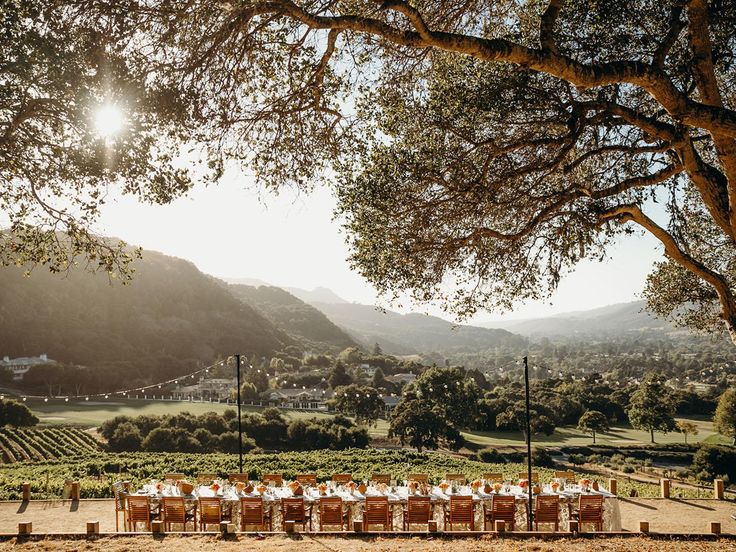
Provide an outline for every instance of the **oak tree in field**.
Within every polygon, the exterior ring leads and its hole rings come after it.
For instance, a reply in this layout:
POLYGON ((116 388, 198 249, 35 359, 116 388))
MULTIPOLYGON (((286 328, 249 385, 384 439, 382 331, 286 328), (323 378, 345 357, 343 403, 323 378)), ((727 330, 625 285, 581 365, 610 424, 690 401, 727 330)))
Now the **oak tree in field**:
POLYGON ((623 233, 648 233, 660 243, 665 256, 647 280, 646 294, 651 310, 702 330, 725 329, 736 342, 735 266, 736 262, 736 3, 719 0, 500 1, 310 0, 132 0, 122 3, 76 0, 29 3, 38 13, 22 13, 27 3, 10 0, 0 65, 4 85, 0 103, 2 209, 15 215, 14 231, 2 239, 2 255, 6 262, 34 260, 56 267, 53 244, 38 228, 85 228, 97 213, 106 181, 151 200, 165 202, 188 188, 192 174, 175 172, 171 147, 186 141, 207 146, 195 156, 215 179, 231 161, 247 168, 263 186, 309 186, 322 178, 334 181, 341 216, 348 230, 354 266, 388 298, 407 294, 419 301, 437 300, 460 317, 484 308, 510 308, 516 301, 547 297, 577 261, 604 257, 608 246, 623 233), (130 138, 104 145, 89 136, 88 105, 109 94, 129 98, 130 138), (56 210, 67 195, 86 200, 76 206, 85 213, 76 227, 56 210))
POLYGON ((674 418, 675 409, 671 390, 665 385, 666 378, 658 375, 650 375, 641 383, 639 387, 631 396, 627 412, 631 424, 634 428, 649 431, 652 444, 654 441, 654 432, 659 431, 665 433, 676 430, 676 424, 674 418))
POLYGON ((388 433, 389 438, 397 437, 401 443, 414 447, 420 452, 425 449, 434 449, 445 447, 456 451, 463 444, 464 440, 458 429, 447 421, 440 408, 420 399, 409 399, 400 402, 392 413, 391 424, 388 433))
POLYGON ((361 424, 374 425, 384 412, 384 402, 376 388, 354 384, 342 387, 338 387, 335 391, 335 396, 333 400, 334 406, 337 412, 354 417, 357 423, 361 424))
POLYGON ((720 433, 733 439, 733 444, 736 445, 736 389, 731 388, 726 390, 720 397, 714 418, 714 428, 720 433))
POLYGON ((686 445, 688 436, 689 435, 697 435, 699 432, 697 425, 695 423, 683 420, 678 420, 676 423, 677 431, 683 434, 686 445))
POLYGON ((577 428, 582 431, 592 433, 593 445, 596 441, 596 433, 599 432, 607 431, 609 428, 608 420, 602 412, 594 410, 588 410, 582 414, 579 420, 577 428))

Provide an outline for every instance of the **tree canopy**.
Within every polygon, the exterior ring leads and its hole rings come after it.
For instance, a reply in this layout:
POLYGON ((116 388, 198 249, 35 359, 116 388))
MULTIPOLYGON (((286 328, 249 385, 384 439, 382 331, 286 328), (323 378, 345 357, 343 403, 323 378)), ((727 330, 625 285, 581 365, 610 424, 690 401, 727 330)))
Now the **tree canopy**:
POLYGON ((714 418, 714 428, 720 433, 733 439, 733 444, 736 444, 736 389, 730 388, 725 391, 720 397, 714 418))
POLYGON ((647 232, 660 242, 666 257, 648 278, 646 292, 651 310, 701 329, 726 328, 736 341, 736 301, 734 294, 736 223, 736 3, 704 0, 517 1, 355 1, 249 0, 225 3, 200 0, 10 2, 6 3, 0 74, 6 84, 0 97, 1 209, 12 217, 12 231, 0 241, 3 262, 41 262, 60 270, 68 260, 56 252, 52 230, 64 230, 78 242, 76 249, 110 269, 116 256, 86 231, 95 219, 107 181, 149 201, 167 202, 188 189, 192 178, 218 178, 231 160, 249 168, 262 185, 308 187, 328 175, 336 185, 338 212, 348 230, 354 267, 388 297, 410 296, 419 301, 437 300, 462 317, 482 308, 509 309, 516 301, 549 296, 565 273, 583 258, 601 258, 620 233, 647 232), (108 143, 92 136, 88 111, 103 99, 127 104, 128 125, 120 138, 108 143), (202 162, 202 170, 179 171, 175 156, 190 143, 204 146, 189 157, 202 162))
POLYGON ((649 375, 641 384, 639 388, 631 396, 628 411, 629 420, 634 428, 650 431, 651 442, 654 443, 654 431, 660 431, 666 433, 677 429, 674 417, 675 407, 671 390, 666 385, 666 378, 656 375, 649 375))

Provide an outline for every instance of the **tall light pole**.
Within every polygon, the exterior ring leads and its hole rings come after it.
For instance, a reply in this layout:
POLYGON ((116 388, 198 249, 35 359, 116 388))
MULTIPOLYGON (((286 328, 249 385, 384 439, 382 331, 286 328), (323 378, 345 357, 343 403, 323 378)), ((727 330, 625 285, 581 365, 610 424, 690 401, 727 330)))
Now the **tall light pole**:
POLYGON ((528 531, 532 531, 533 505, 532 478, 531 440, 530 421, 530 398, 529 379, 528 358, 523 356, 524 369, 525 391, 526 430, 527 456, 527 465, 528 513, 528 517, 527 521, 528 531))
POLYGON ((236 354, 237 386, 237 405, 238 427, 238 431, 239 469, 239 473, 243 473, 243 463, 242 440, 241 406, 241 384, 240 375, 241 361, 240 354, 236 354))

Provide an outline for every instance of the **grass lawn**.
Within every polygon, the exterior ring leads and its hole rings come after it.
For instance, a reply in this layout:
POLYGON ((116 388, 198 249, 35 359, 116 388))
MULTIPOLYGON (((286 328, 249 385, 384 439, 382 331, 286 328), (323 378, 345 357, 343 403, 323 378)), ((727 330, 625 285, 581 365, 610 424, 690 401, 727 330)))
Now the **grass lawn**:
MULTIPOLYGON (((220 412, 235 406, 216 403, 200 402, 134 400, 118 399, 63 402, 56 400, 47 403, 37 399, 29 399, 26 403, 40 419, 42 424, 58 425, 99 426, 103 421, 118 415, 174 414, 185 411, 198 414, 210 411, 220 412)), ((495 446, 523 446, 524 440, 522 433, 496 432, 463 432, 464 436, 473 449, 495 446)), ((649 444, 649 433, 626 426, 612 428, 607 432, 597 435, 596 442, 600 444, 621 445, 649 444)), ((534 443, 543 446, 578 445, 592 444, 592 438, 574 428, 562 426, 549 436, 541 435, 534 436, 534 443)), ((714 432, 711 421, 707 419, 689 419, 697 425, 700 434, 688 438, 689 442, 705 442, 715 444, 729 444, 728 439, 714 432)), ((283 410, 285 417, 292 419, 330 416, 326 413, 283 410)), ((655 442, 660 443, 684 442, 683 436, 678 433, 655 433, 655 442)), ((386 437, 389 422, 380 419, 376 427, 369 428, 369 433, 375 437, 386 437)), ((243 412, 255 412, 263 410, 258 407, 243 407, 243 412)))

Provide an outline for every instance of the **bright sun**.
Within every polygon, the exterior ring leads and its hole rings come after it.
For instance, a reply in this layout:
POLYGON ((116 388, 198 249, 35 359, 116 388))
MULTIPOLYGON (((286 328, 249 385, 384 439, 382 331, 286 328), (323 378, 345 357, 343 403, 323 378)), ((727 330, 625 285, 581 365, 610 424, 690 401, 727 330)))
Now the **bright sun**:
POLYGON ((110 138, 117 134, 122 130, 124 123, 123 112, 116 106, 107 104, 99 107, 95 113, 94 122, 97 133, 104 138, 110 138))

